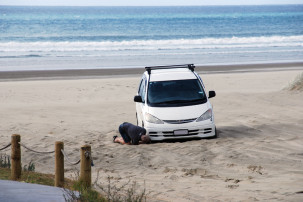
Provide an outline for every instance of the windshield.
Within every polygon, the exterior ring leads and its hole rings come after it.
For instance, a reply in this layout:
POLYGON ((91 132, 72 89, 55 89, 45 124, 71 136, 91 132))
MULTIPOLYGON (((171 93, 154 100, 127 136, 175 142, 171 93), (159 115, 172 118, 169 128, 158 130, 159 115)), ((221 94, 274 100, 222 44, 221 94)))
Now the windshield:
POLYGON ((161 81, 149 82, 147 99, 149 106, 160 107, 165 107, 172 106, 170 107, 192 105, 201 104, 206 102, 206 97, 203 89, 198 79, 191 79, 189 80, 181 80, 165 81, 161 81))

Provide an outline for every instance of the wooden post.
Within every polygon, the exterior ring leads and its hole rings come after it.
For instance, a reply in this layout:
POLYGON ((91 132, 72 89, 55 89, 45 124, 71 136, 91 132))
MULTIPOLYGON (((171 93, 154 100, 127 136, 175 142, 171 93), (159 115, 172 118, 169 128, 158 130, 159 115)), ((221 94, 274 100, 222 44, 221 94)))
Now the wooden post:
POLYGON ((80 182, 81 180, 86 188, 91 187, 91 146, 89 145, 85 145, 81 147, 81 158, 80 163, 81 161, 80 176, 80 182))
POLYGON ((16 134, 13 134, 11 137, 11 178, 12 180, 16 180, 20 178, 21 176, 21 147, 19 143, 21 140, 21 139, 20 135, 16 134))
POLYGON ((61 148, 63 151, 64 147, 64 143, 59 141, 58 141, 56 142, 55 143, 55 186, 58 187, 64 187, 64 157, 62 151, 61 153, 61 148))

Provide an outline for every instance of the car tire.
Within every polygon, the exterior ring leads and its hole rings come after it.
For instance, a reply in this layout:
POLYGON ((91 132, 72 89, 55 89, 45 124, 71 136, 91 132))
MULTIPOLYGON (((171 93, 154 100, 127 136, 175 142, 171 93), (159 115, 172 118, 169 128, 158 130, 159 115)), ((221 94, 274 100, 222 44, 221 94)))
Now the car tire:
POLYGON ((212 137, 213 139, 218 138, 218 132, 215 126, 215 135, 212 137))

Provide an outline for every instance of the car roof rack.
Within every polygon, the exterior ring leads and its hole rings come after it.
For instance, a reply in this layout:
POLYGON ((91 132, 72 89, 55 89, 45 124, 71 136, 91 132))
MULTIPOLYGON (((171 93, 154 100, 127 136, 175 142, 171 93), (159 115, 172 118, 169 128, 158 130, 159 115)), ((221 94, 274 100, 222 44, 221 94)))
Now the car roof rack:
POLYGON ((180 68, 187 68, 191 70, 193 72, 195 67, 194 64, 184 64, 182 65, 177 65, 161 66, 153 66, 145 67, 145 68, 149 75, 150 73, 151 75, 151 70, 167 69, 180 68))

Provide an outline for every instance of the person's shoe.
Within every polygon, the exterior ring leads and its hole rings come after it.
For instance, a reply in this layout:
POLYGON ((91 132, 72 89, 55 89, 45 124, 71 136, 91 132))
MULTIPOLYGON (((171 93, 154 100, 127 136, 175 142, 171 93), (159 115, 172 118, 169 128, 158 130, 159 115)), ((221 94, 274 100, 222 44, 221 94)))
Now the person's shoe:
POLYGON ((119 136, 113 136, 113 141, 115 144, 115 139, 119 136))

